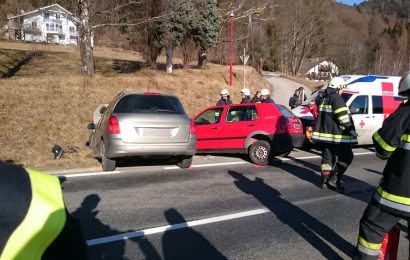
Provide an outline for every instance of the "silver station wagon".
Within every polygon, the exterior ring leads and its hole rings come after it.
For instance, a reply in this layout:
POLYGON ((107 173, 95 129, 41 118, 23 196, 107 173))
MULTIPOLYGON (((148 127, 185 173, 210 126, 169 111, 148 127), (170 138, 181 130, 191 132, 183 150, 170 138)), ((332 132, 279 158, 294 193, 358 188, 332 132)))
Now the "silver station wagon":
POLYGON ((182 168, 187 168, 191 166, 193 156, 196 152, 196 138, 194 125, 192 120, 187 116, 179 99, 175 95, 152 92, 139 93, 141 92, 122 92, 114 98, 110 104, 104 104, 99 106, 94 113, 94 123, 89 123, 88 128, 92 130, 88 144, 92 151, 94 157, 100 159, 104 171, 111 171, 115 169, 117 159, 124 157, 169 156, 177 159, 177 165, 182 168))

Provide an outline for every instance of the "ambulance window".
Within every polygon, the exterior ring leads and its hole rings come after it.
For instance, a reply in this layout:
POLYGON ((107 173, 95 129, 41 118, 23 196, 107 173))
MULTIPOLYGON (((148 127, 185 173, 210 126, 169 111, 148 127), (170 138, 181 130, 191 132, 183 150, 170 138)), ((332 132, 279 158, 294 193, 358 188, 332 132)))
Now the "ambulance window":
POLYGON ((350 105, 350 112, 353 114, 368 114, 368 96, 357 96, 350 105))
POLYGON ((383 114, 383 107, 382 96, 372 96, 373 108, 373 114, 383 114))

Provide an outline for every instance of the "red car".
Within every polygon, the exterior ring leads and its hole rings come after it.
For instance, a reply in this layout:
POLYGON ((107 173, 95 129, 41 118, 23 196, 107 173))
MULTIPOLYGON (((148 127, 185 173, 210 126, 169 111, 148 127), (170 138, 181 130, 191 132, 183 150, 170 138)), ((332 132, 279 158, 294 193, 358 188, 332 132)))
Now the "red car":
POLYGON ((293 148, 302 147, 304 140, 303 127, 301 121, 286 108, 281 105, 268 103, 258 103, 254 104, 241 104, 209 107, 194 117, 195 126, 197 141, 197 153, 247 153, 253 163, 260 165, 266 165, 271 157, 278 154, 289 153, 293 148))

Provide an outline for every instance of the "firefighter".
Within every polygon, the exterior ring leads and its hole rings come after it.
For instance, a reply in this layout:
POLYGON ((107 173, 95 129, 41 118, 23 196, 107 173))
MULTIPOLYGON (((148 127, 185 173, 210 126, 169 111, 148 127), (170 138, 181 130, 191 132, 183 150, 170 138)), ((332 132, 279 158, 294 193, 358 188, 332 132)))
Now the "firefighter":
POLYGON ((221 98, 217 101, 216 106, 228 105, 233 104, 231 100, 230 101, 230 96, 228 90, 224 89, 223 89, 220 94, 220 96, 221 98))
MULTIPOLYGON (((360 226, 357 246, 354 254, 353 259, 377 259, 378 257, 384 236, 391 228, 397 224, 400 218, 409 219, 410 215, 410 101, 400 105, 395 112, 388 117, 383 123, 382 127, 373 135, 373 140, 376 150, 376 155, 383 160, 387 160, 380 183, 375 192, 360 221, 360 226)), ((399 95, 410 98, 410 72, 407 72, 402 78, 399 84, 399 95)))
POLYGON ((57 177, 45 174, 0 161, 0 203, 1 207, 0 216, 0 260, 25 259, 42 260, 49 259, 87 259, 87 247, 82 232, 80 224, 68 214, 64 204, 62 190, 59 181, 57 177))
POLYGON ((243 88, 241 91, 242 101, 241 99, 241 104, 245 104, 252 103, 250 97, 251 93, 250 95, 250 90, 247 88, 243 88))
POLYGON ((328 188, 343 192, 345 190, 341 185, 341 179, 343 175, 352 161, 354 156, 351 148, 352 144, 357 144, 357 136, 350 112, 344 101, 340 95, 345 86, 345 82, 341 77, 336 77, 330 80, 323 96, 318 105, 319 111, 315 129, 312 135, 312 140, 317 143, 322 152, 321 172, 322 178, 322 188, 328 188), (337 162, 335 159, 337 156, 337 162))
POLYGON ((270 96, 269 90, 267 89, 262 89, 261 92, 261 103, 275 103, 273 99, 270 96))

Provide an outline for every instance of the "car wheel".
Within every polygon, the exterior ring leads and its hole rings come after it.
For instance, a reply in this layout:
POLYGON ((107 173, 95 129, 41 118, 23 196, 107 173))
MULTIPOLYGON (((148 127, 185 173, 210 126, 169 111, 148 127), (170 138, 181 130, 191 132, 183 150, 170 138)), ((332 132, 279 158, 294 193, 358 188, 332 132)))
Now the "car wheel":
POLYGON ((179 166, 181 168, 186 169, 184 168, 188 168, 192 165, 193 157, 194 156, 189 156, 191 157, 185 157, 181 159, 180 160, 177 164, 177 166, 179 166))
POLYGON ((250 158, 253 163, 259 165, 264 165, 268 164, 270 155, 270 146, 269 142, 262 140, 258 140, 250 146, 248 151, 249 155, 250 158))
POLYGON ((103 142, 100 144, 102 145, 101 150, 101 162, 103 171, 113 171, 115 169, 116 165, 116 161, 108 158, 105 155, 105 146, 103 142))

